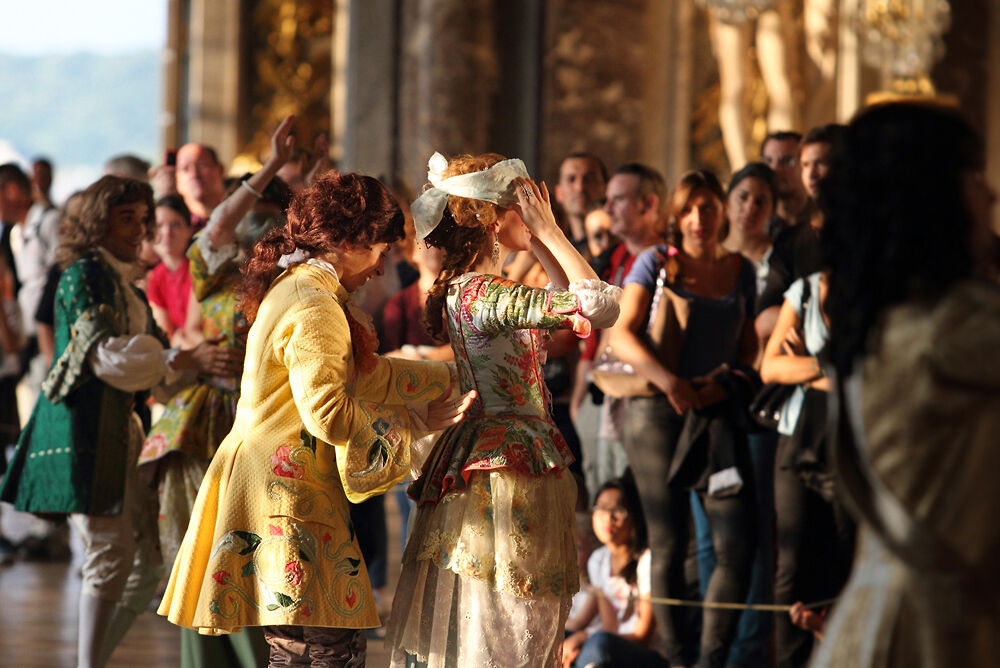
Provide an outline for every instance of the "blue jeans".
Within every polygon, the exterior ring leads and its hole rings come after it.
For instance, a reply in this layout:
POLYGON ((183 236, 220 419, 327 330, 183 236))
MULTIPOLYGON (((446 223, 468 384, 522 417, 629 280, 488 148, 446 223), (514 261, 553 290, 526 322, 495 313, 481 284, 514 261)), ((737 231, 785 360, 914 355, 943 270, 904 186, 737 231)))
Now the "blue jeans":
MULTIPOLYGON (((777 443, 777 432, 770 431, 748 434, 748 441, 754 476, 757 507, 757 522, 756 547, 751 575, 750 588, 746 598, 747 603, 769 604, 773 602, 774 568, 774 466, 777 443)), ((735 639, 730 649, 727 664, 755 668, 765 665, 767 644, 773 623, 773 613, 747 610, 741 614, 735 639)), ((699 579, 703 598, 716 563, 709 522, 697 494, 692 491, 691 502, 697 539, 699 579)))
POLYGON ((608 631, 601 631, 594 634, 587 639, 573 665, 576 668, 627 666, 631 668, 666 668, 670 665, 663 656, 644 646, 608 631))

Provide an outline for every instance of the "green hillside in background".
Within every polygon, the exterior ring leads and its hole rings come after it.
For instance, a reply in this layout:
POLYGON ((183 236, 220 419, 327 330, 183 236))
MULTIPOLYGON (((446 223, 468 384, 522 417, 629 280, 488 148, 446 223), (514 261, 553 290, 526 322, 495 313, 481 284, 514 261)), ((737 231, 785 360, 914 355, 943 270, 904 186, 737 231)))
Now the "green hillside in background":
POLYGON ((59 165, 100 165, 112 155, 129 152, 151 160, 158 152, 159 139, 157 121, 160 104, 160 77, 159 54, 156 50, 116 55, 79 54, 36 57, 0 55, 0 139, 6 140, 25 157, 42 154, 50 157, 59 165))

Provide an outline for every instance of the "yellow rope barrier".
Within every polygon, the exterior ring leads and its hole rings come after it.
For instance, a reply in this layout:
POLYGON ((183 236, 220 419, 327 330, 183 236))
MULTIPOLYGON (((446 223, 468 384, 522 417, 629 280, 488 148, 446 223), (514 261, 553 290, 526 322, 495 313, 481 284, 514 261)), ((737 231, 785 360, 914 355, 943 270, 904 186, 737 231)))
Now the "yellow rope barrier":
MULTIPOLYGON (((673 606, 696 607, 711 609, 742 610, 749 610, 779 612, 790 612, 792 606, 783 604, 757 604, 722 602, 679 599, 647 596, 639 596, 631 595, 629 600, 647 601, 654 604, 673 606)), ((837 598, 832 598, 802 605, 806 609, 815 609, 829 606, 835 602, 837 598)), ((599 596, 606 597, 605 593, 597 587, 591 586, 587 587, 599 596)))
MULTIPOLYGON (((686 600, 672 598, 650 597, 634 597, 635 599, 648 601, 655 604, 674 606, 697 607, 712 609, 743 610, 751 610, 781 612, 789 612, 792 606, 780 604, 755 604, 686 600)), ((807 609, 821 608, 832 604, 837 599, 828 599, 803 605, 807 609)))

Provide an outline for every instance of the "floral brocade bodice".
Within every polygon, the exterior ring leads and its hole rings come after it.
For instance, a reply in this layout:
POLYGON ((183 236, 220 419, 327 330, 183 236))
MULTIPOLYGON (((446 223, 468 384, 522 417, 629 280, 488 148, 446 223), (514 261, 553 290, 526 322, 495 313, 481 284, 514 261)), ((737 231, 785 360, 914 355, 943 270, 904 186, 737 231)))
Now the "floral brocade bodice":
POLYGON ((547 418, 549 398, 543 379, 544 347, 550 329, 572 328, 582 334, 589 334, 589 322, 577 314, 580 305, 574 293, 531 288, 489 275, 465 274, 450 285, 447 297, 448 329, 454 349, 462 391, 476 390, 479 396, 469 412, 469 416, 501 416, 514 415, 547 418))
POLYGON ((532 477, 567 468, 574 458, 548 413, 549 396, 543 380, 544 346, 549 330, 569 328, 581 336, 590 335, 591 322, 580 314, 580 299, 572 292, 530 288, 496 276, 481 274, 466 274, 451 281, 446 298, 448 328, 462 391, 476 390, 478 395, 462 422, 444 431, 424 468, 424 475, 409 489, 412 496, 421 501, 437 501, 450 490, 465 488, 473 470, 508 469, 532 477))

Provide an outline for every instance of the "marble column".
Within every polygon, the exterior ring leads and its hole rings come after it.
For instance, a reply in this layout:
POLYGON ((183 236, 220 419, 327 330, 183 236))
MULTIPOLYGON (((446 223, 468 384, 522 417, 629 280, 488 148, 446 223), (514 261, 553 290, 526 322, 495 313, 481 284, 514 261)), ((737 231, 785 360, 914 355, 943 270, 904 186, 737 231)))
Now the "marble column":
POLYGON ((476 153, 492 150, 491 137, 499 69, 494 25, 498 3, 488 0, 403 0, 401 13, 398 148, 399 172, 417 191, 426 181, 426 162, 435 149, 450 157, 459 153, 476 153))
POLYGON ((547 4, 544 59, 545 73, 542 84, 542 175, 555 180, 560 161, 571 152, 585 150, 600 156, 610 169, 626 161, 643 161, 663 171, 668 181, 690 165, 691 64, 694 57, 691 45, 693 8, 691 0, 622 0, 612 3, 595 0, 553 0, 547 4))
POLYGON ((245 56, 241 35, 244 3, 207 0, 190 0, 188 25, 189 37, 187 80, 187 136, 177 138, 180 142, 189 141, 201 142, 214 147, 223 163, 227 164, 240 150, 241 105, 242 97, 241 65, 245 56))

